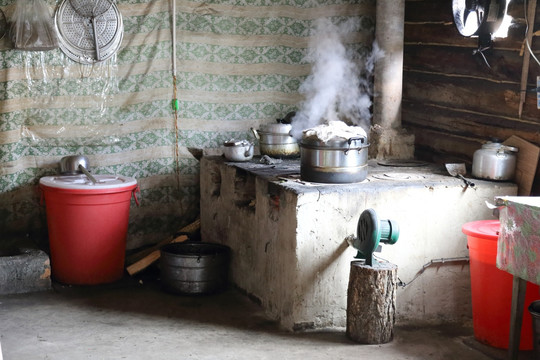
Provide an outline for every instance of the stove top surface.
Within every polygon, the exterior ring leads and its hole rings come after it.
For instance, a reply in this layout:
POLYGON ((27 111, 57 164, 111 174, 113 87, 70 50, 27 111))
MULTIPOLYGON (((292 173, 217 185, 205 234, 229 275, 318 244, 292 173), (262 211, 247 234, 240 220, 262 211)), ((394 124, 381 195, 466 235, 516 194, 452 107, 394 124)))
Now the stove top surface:
MULTIPOLYGON (((361 182, 340 184, 330 183, 317 183, 302 180, 300 176, 300 159, 283 159, 273 164, 261 163, 261 156, 255 156, 252 160, 245 162, 227 162, 222 158, 227 165, 236 167, 280 185, 298 191, 308 191, 313 188, 320 192, 328 188, 331 192, 337 187, 345 189, 356 189, 360 187, 370 187, 423 186, 432 186, 444 184, 451 186, 460 186, 467 188, 462 180, 448 174, 443 164, 436 164, 413 160, 388 160, 380 161, 368 160, 368 174, 366 179, 361 182)), ((474 179, 475 183, 493 183, 491 182, 474 179)))

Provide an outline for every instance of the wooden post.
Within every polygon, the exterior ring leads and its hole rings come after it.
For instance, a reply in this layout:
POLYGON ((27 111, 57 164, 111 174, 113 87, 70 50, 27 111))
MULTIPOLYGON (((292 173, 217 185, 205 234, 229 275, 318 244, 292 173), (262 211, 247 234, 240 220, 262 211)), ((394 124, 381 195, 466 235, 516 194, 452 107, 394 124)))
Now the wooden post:
POLYGON ((397 266, 387 262, 378 262, 371 266, 365 265, 365 261, 351 261, 351 266, 348 290, 346 335, 352 340, 364 344, 380 344, 390 342, 393 337, 393 328, 395 321, 396 293, 397 289, 397 266))
POLYGON ((519 118, 521 119, 523 107, 526 97, 526 92, 528 76, 529 69, 530 55, 529 49, 525 41, 532 47, 532 42, 534 26, 536 10, 536 6, 537 0, 530 0, 528 5, 527 16, 527 21, 528 27, 523 46, 525 47, 523 57, 522 72, 521 76, 520 93, 520 100, 518 114, 519 118))

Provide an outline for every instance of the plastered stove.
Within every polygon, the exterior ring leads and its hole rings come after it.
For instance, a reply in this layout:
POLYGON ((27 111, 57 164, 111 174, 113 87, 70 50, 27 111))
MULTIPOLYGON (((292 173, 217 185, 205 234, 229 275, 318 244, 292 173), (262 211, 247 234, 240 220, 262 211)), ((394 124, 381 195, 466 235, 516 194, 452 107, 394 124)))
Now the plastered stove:
POLYGON ((300 160, 287 160, 275 165, 261 164, 259 156, 248 162, 226 162, 223 157, 202 157, 201 162, 201 228, 203 240, 227 245, 231 248, 230 281, 261 303, 268 316, 280 322, 282 327, 291 330, 346 327, 347 291, 351 261, 355 260, 356 250, 348 246, 346 236, 355 235, 359 216, 365 209, 373 208, 380 217, 397 221, 400 228, 399 242, 391 246, 383 246, 381 253, 375 254, 383 261, 390 261, 398 266, 398 276, 402 286, 398 287, 396 317, 398 323, 412 323, 466 321, 471 319, 470 280, 468 262, 464 261, 444 261, 444 259, 465 259, 468 255, 466 236, 460 231, 465 222, 495 218, 485 202, 492 202, 495 196, 516 194, 517 186, 512 183, 475 180, 475 187, 467 187, 462 180, 449 176, 443 166, 418 162, 380 163, 370 160, 367 179, 359 183, 345 184, 325 184, 304 182, 300 178, 300 160))

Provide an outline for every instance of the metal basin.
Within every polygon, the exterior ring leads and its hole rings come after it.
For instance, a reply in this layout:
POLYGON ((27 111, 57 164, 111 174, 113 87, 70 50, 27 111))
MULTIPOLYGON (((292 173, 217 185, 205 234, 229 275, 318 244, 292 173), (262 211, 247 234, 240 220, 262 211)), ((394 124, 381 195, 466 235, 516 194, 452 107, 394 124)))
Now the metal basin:
POLYGON ((169 292, 183 294, 209 294, 225 290, 227 285, 228 273, 228 267, 230 255, 230 248, 226 246, 218 244, 199 242, 192 243, 177 243, 165 245, 161 249, 160 263, 161 277, 161 282, 164 289, 169 292))

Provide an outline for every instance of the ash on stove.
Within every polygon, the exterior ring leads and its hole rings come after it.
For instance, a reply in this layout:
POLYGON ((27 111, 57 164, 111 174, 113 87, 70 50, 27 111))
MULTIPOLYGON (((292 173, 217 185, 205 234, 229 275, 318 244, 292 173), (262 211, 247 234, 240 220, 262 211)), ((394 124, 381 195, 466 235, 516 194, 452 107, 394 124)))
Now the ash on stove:
POLYGON ((375 174, 371 176, 374 178, 384 180, 405 181, 409 181, 422 180, 426 179, 426 176, 414 173, 401 173, 397 172, 395 173, 389 173, 375 174))

